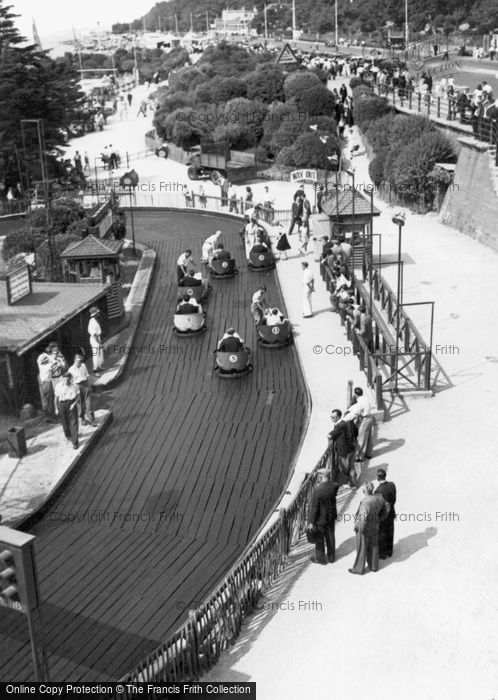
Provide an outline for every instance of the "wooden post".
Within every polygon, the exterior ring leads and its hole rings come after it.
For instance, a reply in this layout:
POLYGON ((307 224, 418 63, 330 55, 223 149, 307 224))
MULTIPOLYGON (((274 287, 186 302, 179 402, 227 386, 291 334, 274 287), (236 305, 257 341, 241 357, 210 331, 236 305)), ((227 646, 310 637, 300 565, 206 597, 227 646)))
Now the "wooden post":
POLYGON ((351 406, 352 399, 353 395, 353 380, 348 380, 347 391, 347 397, 346 404, 348 407, 351 406))
POLYGON ((376 398, 377 408, 378 410, 382 410, 383 406, 382 387, 382 375, 378 372, 375 379, 376 398))

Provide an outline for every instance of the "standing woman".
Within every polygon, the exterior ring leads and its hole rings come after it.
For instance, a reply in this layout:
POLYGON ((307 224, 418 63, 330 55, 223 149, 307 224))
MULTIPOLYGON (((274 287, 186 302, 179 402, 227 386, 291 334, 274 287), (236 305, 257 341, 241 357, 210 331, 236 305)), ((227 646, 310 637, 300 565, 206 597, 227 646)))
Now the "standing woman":
POLYGON ((104 361, 104 356, 102 342, 102 330, 97 318, 101 312, 95 305, 89 309, 90 319, 88 326, 88 331, 91 349, 93 369, 93 373, 96 375, 100 374, 102 370, 104 361))
POLYGON ((276 248, 280 253, 279 259, 283 260, 287 260, 287 251, 291 249, 291 247, 286 233, 282 225, 278 222, 279 230, 278 236, 276 244, 276 248))

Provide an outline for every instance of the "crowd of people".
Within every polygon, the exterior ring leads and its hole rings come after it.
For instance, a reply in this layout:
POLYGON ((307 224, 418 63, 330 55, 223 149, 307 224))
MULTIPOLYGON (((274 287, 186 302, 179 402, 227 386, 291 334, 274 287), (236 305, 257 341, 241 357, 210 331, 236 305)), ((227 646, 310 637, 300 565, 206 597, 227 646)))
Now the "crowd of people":
MULTIPOLYGON (((85 360, 85 353, 83 347, 76 353, 70 367, 57 342, 51 342, 40 354, 37 359, 38 371, 38 384, 42 407, 47 422, 52 423, 61 422, 65 437, 77 449, 79 445, 79 417, 82 425, 95 425, 92 384, 85 360)), ((94 376, 98 377, 102 371, 103 363, 102 328, 98 320, 101 311, 96 307, 90 307, 88 329, 94 376)))
MULTIPOLYGON (((333 428, 328 437, 330 449, 330 466, 318 470, 316 482, 308 507, 307 530, 308 541, 316 546, 311 562, 322 565, 335 562, 335 523, 337 519, 337 496, 340 488, 358 489, 363 464, 372 457, 373 446, 374 414, 375 409, 360 387, 356 387, 350 405, 344 413, 339 409, 334 409, 331 414, 333 428)), ((392 557, 393 550, 396 491, 394 483, 387 481, 385 468, 377 468, 377 482, 366 481, 363 485, 363 498, 354 517, 354 528, 356 539, 356 558, 350 573, 363 575, 366 564, 372 572, 378 571, 380 561, 392 557)))

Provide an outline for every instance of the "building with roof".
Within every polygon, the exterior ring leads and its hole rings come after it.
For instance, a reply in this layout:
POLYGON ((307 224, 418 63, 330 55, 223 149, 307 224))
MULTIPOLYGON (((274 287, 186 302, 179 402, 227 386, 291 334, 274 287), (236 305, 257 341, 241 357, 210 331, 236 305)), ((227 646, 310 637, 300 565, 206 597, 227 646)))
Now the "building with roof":
POLYGON ((31 293, 9 306, 5 281, 0 283, 0 412, 11 415, 18 412, 24 403, 31 403, 36 406, 40 405, 37 377, 38 373, 37 356, 53 341, 57 342, 68 363, 72 364, 75 353, 83 350, 87 358, 91 355, 87 330, 90 307, 95 305, 101 309, 104 336, 106 331, 107 307, 107 296, 112 285, 99 282, 92 284, 74 284, 42 282, 33 282, 31 293))
POLYGON ((227 9, 222 11, 222 17, 215 19, 215 31, 224 34, 238 34, 248 36, 250 33, 251 23, 255 16, 256 11, 246 11, 244 7, 236 10, 227 9))
POLYGON ((106 283, 111 285, 107 298, 108 317, 110 322, 118 321, 124 316, 124 309, 119 255, 123 245, 123 240, 103 239, 90 235, 81 240, 70 243, 60 255, 63 268, 64 280, 69 283, 101 284, 106 283))
POLYGON ((364 250, 372 252, 373 221, 375 217, 380 216, 380 212, 374 205, 372 196, 368 197, 359 190, 348 184, 330 188, 330 182, 326 197, 322 201, 321 205, 322 213, 329 217, 329 235, 333 238, 341 240, 345 239, 353 245, 353 252, 356 262, 360 262, 364 250))

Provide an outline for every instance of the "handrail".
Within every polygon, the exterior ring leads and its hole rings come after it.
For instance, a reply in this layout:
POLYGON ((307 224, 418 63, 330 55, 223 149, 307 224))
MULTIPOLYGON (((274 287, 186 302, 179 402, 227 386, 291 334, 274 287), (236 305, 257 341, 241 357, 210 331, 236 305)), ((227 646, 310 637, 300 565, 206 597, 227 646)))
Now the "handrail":
MULTIPOLYGON (((137 682, 164 682, 195 681, 215 664, 223 650, 233 643, 239 633, 243 619, 255 609, 258 601, 283 569, 289 552, 293 544, 305 531, 308 505, 315 482, 317 470, 323 468, 337 468, 337 459, 334 449, 329 445, 311 473, 306 476, 297 494, 286 509, 281 509, 279 517, 261 539, 251 542, 220 583, 215 586, 198 609, 190 612, 188 620, 162 644, 121 680, 122 684, 137 682)), ((128 698, 126 691, 120 698, 128 698)))
POLYGON ((393 106, 436 119, 445 119, 449 122, 455 122, 459 114, 459 124, 464 127, 471 127, 472 131, 465 129, 466 133, 471 133, 477 140, 496 145, 498 138, 496 131, 496 120, 476 115, 467 115, 469 107, 460 108, 455 101, 442 97, 435 97, 430 93, 424 95, 414 90, 395 88, 391 85, 381 84, 372 85, 372 92, 381 96, 386 97, 393 106))

